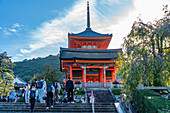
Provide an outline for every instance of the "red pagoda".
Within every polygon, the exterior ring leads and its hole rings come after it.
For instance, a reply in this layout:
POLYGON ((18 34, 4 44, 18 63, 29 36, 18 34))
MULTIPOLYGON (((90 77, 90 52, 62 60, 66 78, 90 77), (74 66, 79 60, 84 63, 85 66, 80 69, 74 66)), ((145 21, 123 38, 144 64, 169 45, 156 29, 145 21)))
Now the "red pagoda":
POLYGON ((122 49, 107 49, 110 42, 112 38, 112 34, 104 34, 98 33, 94 31, 90 28, 90 20, 89 3, 87 3, 87 27, 84 31, 77 34, 72 33, 68 33, 68 48, 60 48, 60 67, 62 72, 66 72, 66 78, 67 80, 69 75, 74 82, 78 80, 83 82, 82 83, 92 82, 105 83, 106 83, 115 81, 116 77, 116 68, 119 68, 114 65, 115 63, 115 59, 119 58, 118 57, 118 52, 122 53, 122 49))

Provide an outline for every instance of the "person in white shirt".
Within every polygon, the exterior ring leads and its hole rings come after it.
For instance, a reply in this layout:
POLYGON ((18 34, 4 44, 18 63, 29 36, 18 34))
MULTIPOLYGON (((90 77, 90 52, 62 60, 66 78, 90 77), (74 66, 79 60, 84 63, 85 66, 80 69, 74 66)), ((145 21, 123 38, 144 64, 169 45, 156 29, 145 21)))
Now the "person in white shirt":
POLYGON ((33 84, 32 82, 32 87, 28 93, 28 97, 27 102, 27 104, 30 98, 31 107, 31 111, 32 113, 35 105, 35 100, 36 100, 38 96, 38 92, 36 88, 34 87, 36 87, 34 82, 33 84))
MULTIPOLYGON (((25 96, 25 103, 27 103, 28 95, 29 90, 30 88, 29 84, 26 84, 26 87, 25 91, 26 89, 25 96)), ((29 101, 28 102, 29 104, 29 101)))
POLYGON ((38 90, 39 98, 40 103, 42 103, 44 91, 46 87, 46 83, 44 77, 42 77, 42 78, 38 83, 37 81, 37 86, 38 90))

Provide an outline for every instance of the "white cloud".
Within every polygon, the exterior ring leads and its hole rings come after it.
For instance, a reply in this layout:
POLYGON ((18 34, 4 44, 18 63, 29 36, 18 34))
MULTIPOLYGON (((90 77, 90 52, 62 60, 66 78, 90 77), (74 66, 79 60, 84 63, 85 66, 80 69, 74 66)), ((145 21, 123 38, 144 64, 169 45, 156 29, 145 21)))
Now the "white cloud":
POLYGON ((9 33, 7 29, 6 29, 2 31, 4 32, 4 34, 8 36, 9 35, 11 35, 10 31, 9 33))
MULTIPOLYGON (((68 37, 68 32, 78 32, 83 29, 83 23, 87 22, 86 21, 86 1, 78 1, 74 7, 70 10, 65 12, 67 15, 64 17, 60 19, 57 18, 47 22, 44 22, 41 27, 40 27, 34 32, 33 32, 31 37, 36 40, 37 40, 37 42, 33 44, 30 44, 29 49, 20 49, 20 52, 23 53, 30 53, 40 48, 45 47, 48 45, 60 43, 67 43, 66 41, 68 37)), ((91 2, 91 5, 93 5, 93 2, 91 2)))
POLYGON ((8 29, 8 31, 14 32, 18 32, 17 31, 16 29, 8 29))
POLYGON ((4 28, 0 27, 0 30, 4 28))
POLYGON ((19 24, 20 23, 16 23, 14 24, 13 24, 12 28, 18 28, 22 26, 24 26, 19 24))
MULTIPOLYGON (((113 33, 113 37, 109 46, 109 48, 113 48, 112 49, 116 48, 120 48, 122 43, 123 43, 123 37, 127 36, 131 29, 131 27, 134 21, 136 21, 138 16, 140 15, 140 17, 143 21, 143 22, 147 23, 149 21, 154 22, 156 18, 157 19, 158 19, 162 18, 163 14, 162 7, 163 9, 163 5, 170 4, 170 1, 166 0, 134 0, 132 1, 133 5, 132 6, 128 8, 119 16, 111 18, 108 18, 107 17, 102 26, 105 26, 104 29, 99 29, 99 30, 102 34, 102 30, 106 33, 108 32, 113 33)), ((101 26, 100 28, 102 28, 101 26)))
POLYGON ((24 55, 22 54, 16 54, 16 56, 18 56, 22 57, 24 55))
MULTIPOLYGON (((98 17, 96 13, 96 9, 94 9, 95 1, 97 0, 91 0, 90 3, 91 22, 93 30, 102 33, 112 33, 113 37, 109 46, 109 48, 120 48, 122 43, 123 43, 123 37, 127 36, 131 29, 131 27, 134 21, 138 19, 137 18, 141 13, 141 17, 144 22, 153 21, 157 18, 157 19, 161 18, 163 14, 162 9, 164 4, 170 4, 168 0, 134 0, 132 1, 132 5, 127 8, 125 8, 125 11, 120 13, 120 15, 115 17, 115 15, 110 11, 114 10, 114 8, 107 4, 106 9, 100 9, 100 7, 97 7, 101 10, 109 11, 110 15, 109 18, 104 15, 100 15, 104 20, 101 21, 98 17)), ((86 21, 86 1, 81 1, 79 0, 71 10, 65 12, 67 15, 64 17, 59 19, 57 18, 47 22, 44 22, 41 27, 37 28, 37 30, 36 31, 32 33, 31 37, 38 42, 30 44, 28 49, 20 49, 21 53, 30 53, 38 49, 45 47, 49 45, 55 44, 63 42, 66 43, 68 37, 67 34, 69 32, 80 32, 85 29, 86 21)), ((103 2, 109 3, 113 2, 119 4, 119 3, 123 3, 123 0, 107 0, 103 0, 103 2)), ((58 49, 60 48, 57 45, 58 49)), ((99 9, 98 12, 100 13, 99 9)))

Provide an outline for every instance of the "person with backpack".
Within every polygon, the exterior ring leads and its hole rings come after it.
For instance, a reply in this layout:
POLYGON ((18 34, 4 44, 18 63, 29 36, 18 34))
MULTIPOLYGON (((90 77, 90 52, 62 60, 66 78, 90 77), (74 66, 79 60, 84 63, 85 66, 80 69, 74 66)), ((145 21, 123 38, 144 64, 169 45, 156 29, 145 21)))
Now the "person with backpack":
POLYGON ((35 105, 35 100, 36 100, 38 96, 38 92, 36 88, 34 87, 36 87, 35 83, 32 83, 32 87, 28 93, 28 97, 27 102, 27 104, 30 98, 31 108, 30 109, 32 110, 30 110, 32 113, 35 105))
POLYGON ((73 95, 74 85, 72 79, 71 81, 69 76, 68 79, 69 79, 66 83, 66 88, 68 100, 69 102, 74 101, 73 99, 73 95), (70 97, 71 94, 71 99, 70 97))
POLYGON ((43 76, 41 80, 37 82, 37 87, 39 95, 38 93, 39 97, 39 100, 41 104, 43 99, 44 90, 46 87, 46 81, 45 83, 44 78, 43 76))
POLYGON ((55 93, 54 98, 55 102, 58 102, 58 95, 60 90, 60 86, 59 81, 55 82, 54 81, 53 85, 55 89, 55 93))
POLYGON ((55 89, 52 83, 48 83, 44 93, 44 98, 46 96, 47 97, 46 100, 47 105, 46 110, 48 110, 51 105, 51 108, 53 108, 53 96, 55 92, 55 89))

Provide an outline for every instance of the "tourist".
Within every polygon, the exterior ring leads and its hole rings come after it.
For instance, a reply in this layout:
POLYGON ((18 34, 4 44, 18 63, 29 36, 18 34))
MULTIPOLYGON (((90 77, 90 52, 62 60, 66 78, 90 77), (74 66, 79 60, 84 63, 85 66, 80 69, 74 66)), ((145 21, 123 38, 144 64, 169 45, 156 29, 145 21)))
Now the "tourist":
POLYGON ((38 79, 36 79, 34 80, 35 84, 35 88, 37 88, 37 85, 38 79))
MULTIPOLYGON (((26 84, 26 88, 25 91, 26 89, 25 98, 25 103, 27 103, 28 96, 29 88, 30 90, 29 84, 26 84)), ((29 104, 29 101, 28 102, 29 104)))
POLYGON ((27 104, 30 98, 31 108, 30 109, 32 110, 30 110, 32 113, 35 105, 35 100, 37 99, 38 93, 37 89, 34 87, 36 87, 35 83, 32 83, 31 87, 32 85, 32 87, 28 93, 28 97, 27 102, 27 104))
POLYGON ((67 94, 65 86, 63 89, 62 95, 63 93, 63 99, 67 94))
POLYGON ((19 98, 18 99, 18 94, 16 94, 14 103, 16 103, 19 98))
POLYGON ((15 95, 16 95, 14 91, 14 89, 12 89, 10 93, 9 91, 9 102, 14 102, 15 100, 15 95))
POLYGON ((62 100, 62 103, 67 103, 68 101, 67 95, 66 94, 62 100))
POLYGON ((57 90, 58 85, 56 81, 55 83, 54 81, 53 86, 55 88, 54 101, 55 102, 57 102, 57 98, 58 94, 57 95, 58 92, 58 88, 57 90))
POLYGON ((56 100, 58 101, 59 97, 59 93, 60 93, 61 86, 58 80, 57 82, 57 93, 55 94, 57 94, 56 98, 57 96, 56 100))
POLYGON ((46 88, 45 88, 44 97, 46 96, 47 98, 46 98, 47 107, 46 108, 47 111, 49 108, 51 106, 51 108, 53 108, 53 96, 55 92, 55 88, 53 86, 52 83, 48 83, 46 88), (50 104, 51 104, 51 105, 50 104))
POLYGON ((38 94, 39 92, 38 96, 39 94, 39 99, 40 103, 42 103, 44 92, 44 91, 46 87, 46 83, 44 77, 42 77, 42 78, 38 83, 37 81, 38 94))
POLYGON ((25 99, 25 95, 26 91, 25 88, 27 87, 23 87, 22 92, 22 96, 24 99, 24 103, 26 100, 25 99))
POLYGON ((2 102, 2 95, 0 95, 0 102, 2 102))
POLYGON ((82 103, 86 103, 86 101, 85 97, 82 97, 81 100, 82 103))
POLYGON ((68 100, 69 102, 73 101, 73 100, 74 96, 73 98, 74 94, 73 96, 74 85, 72 79, 71 81, 69 76, 68 78, 69 79, 66 83, 66 88, 68 100), (70 98, 70 96, 71 96, 71 97, 70 98))

